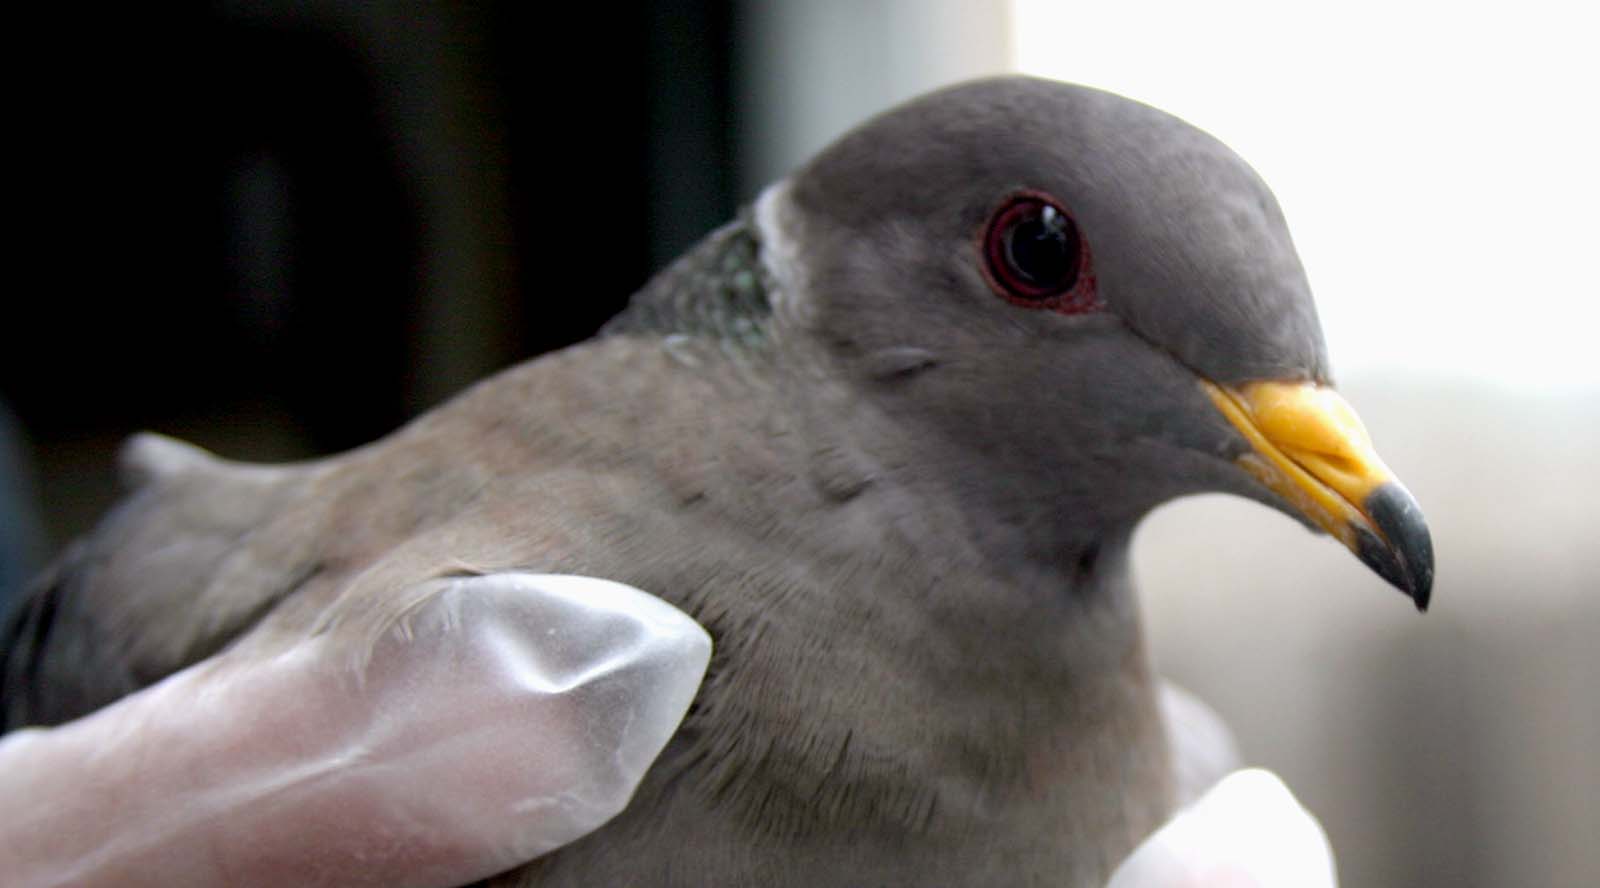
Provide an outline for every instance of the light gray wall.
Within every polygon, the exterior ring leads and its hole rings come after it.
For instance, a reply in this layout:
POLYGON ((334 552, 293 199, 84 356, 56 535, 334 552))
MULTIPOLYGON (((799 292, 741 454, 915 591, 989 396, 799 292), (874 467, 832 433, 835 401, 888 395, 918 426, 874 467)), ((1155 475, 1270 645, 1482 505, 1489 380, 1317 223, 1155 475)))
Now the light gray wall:
POLYGON ((741 127, 740 193, 746 199, 799 164, 855 124, 892 105, 942 85, 1004 71, 1009 61, 1009 20, 1004 3, 951 0, 810 0, 803 2, 748 0, 739 6, 742 26, 737 49, 742 84, 737 98, 741 127))

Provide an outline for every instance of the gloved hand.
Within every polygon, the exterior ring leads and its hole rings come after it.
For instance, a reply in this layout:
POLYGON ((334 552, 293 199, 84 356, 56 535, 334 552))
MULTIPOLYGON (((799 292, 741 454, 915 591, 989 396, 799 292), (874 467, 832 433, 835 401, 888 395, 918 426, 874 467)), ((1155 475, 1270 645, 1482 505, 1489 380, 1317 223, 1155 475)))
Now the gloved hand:
POLYGON ((1249 768, 1230 774, 1150 837, 1114 872, 1107 888, 1335 888, 1335 870, 1329 842, 1315 818, 1300 806, 1284 784, 1271 772, 1249 768))
MULTIPOLYGON (((67 726, 17 732, 0 739, 0 869, 15 886, 168 885, 172 886, 385 885, 447 886, 472 882, 576 839, 615 816, 680 722, 709 662, 710 637, 683 613, 629 586, 581 577, 501 574, 441 581, 431 600, 358 662, 314 636, 271 661, 247 661, 225 653, 67 726)), ((1267 771, 1233 773, 1143 844, 1116 872, 1107 888, 1332 888, 1333 861, 1319 825, 1267 771)))
POLYGON ((81 720, 54 729, 17 731, 0 741, 0 870, 7 886, 106 886, 457 885, 483 878, 580 837, 618 813, 683 717, 709 662, 710 639, 694 621, 656 598, 614 582, 567 576, 501 574, 440 581, 429 601, 375 645, 369 654, 331 649, 326 636, 312 636, 268 661, 223 653, 81 720))

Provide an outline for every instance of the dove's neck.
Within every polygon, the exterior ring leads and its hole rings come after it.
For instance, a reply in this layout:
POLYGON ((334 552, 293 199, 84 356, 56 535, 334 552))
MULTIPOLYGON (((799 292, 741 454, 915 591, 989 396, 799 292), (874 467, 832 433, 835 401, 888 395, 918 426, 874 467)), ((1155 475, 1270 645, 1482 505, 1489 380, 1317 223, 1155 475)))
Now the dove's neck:
POLYGON ((1058 513, 968 495, 959 453, 942 463, 894 459, 880 443, 904 431, 821 372, 772 316, 790 310, 759 271, 754 230, 741 221, 719 232, 648 287, 610 330, 616 335, 569 359, 596 401, 628 402, 616 415, 626 458, 699 534, 684 537, 687 585, 646 575, 622 577, 666 596, 712 629, 719 653, 698 705, 718 717, 688 727, 702 733, 683 761, 753 819, 790 833, 852 823, 862 837, 912 832, 939 836, 953 855, 961 842, 992 843, 1071 851, 1071 837, 1124 829, 1129 846, 1166 813, 1165 747, 1127 569, 1132 519, 1100 523, 1065 520, 1091 511, 1057 499, 1058 513), (615 378, 583 377, 595 365, 615 378))
MULTIPOLYGON (((961 871, 1008 849, 1082 884, 1104 876, 1096 854, 1125 852, 1166 814, 1168 801, 1166 753, 1127 573, 1128 525, 1046 546, 1039 527, 965 500, 944 475, 887 459, 856 438, 880 422, 865 406, 818 382, 768 348, 731 349, 718 337, 628 334, 568 350, 520 371, 519 403, 599 405, 582 424, 529 425, 523 451, 582 455, 582 489, 604 500, 605 544, 568 568, 629 582, 670 600, 712 631, 717 653, 684 732, 663 760, 663 783, 641 792, 687 792, 738 825, 737 835, 794 838, 836 833, 857 853, 948 860, 950 884, 983 884, 980 873, 961 871)), ((571 511, 587 501, 574 495, 560 501, 571 511)))

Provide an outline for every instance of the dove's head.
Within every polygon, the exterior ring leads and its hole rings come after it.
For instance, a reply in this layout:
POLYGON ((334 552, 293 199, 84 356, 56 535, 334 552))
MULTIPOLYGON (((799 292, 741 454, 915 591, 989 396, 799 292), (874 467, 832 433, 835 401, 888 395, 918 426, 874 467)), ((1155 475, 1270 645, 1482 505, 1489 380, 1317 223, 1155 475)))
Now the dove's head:
POLYGON ((1047 536, 1130 528, 1149 508, 1176 496, 1210 490, 1231 491, 1270 503, 1327 531, 1424 607, 1432 580, 1431 543, 1415 502, 1378 458, 1352 409, 1333 391, 1315 305, 1280 209, 1259 176, 1225 145, 1167 113, 1108 93, 1042 80, 1007 78, 970 83, 924 97, 864 124, 764 196, 757 211, 782 293, 775 305, 778 337, 805 346, 853 399, 887 420, 883 459, 950 484, 993 519, 1047 536))

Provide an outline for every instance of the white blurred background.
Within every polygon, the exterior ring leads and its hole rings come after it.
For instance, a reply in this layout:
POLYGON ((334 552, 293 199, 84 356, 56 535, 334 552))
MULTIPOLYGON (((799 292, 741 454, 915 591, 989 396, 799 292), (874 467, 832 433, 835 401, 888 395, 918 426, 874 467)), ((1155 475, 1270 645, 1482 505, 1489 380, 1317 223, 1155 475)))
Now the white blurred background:
POLYGON ((1282 202, 1317 296, 1337 377, 1388 461, 1422 502, 1434 534, 1439 569, 1432 610, 1423 617, 1337 545, 1259 506, 1223 497, 1203 497, 1163 507, 1140 529, 1135 560, 1159 668, 1212 703, 1233 726, 1249 761, 1276 769, 1327 827, 1345 886, 1600 886, 1600 377, 1595 338, 1600 328, 1600 54, 1594 13, 1571 4, 1052 2, 830 2, 749 5, 747 105, 756 110, 745 180, 748 191, 784 171, 872 112, 941 84, 1009 69, 1106 88, 1171 111, 1223 139, 1258 169, 1282 202))

